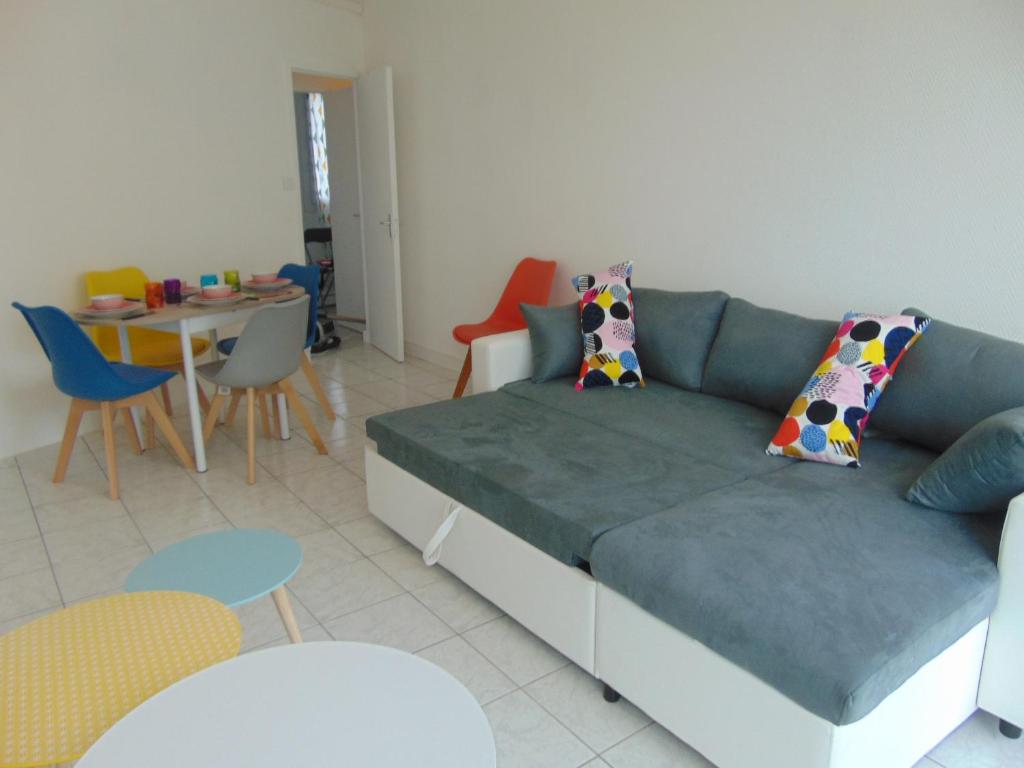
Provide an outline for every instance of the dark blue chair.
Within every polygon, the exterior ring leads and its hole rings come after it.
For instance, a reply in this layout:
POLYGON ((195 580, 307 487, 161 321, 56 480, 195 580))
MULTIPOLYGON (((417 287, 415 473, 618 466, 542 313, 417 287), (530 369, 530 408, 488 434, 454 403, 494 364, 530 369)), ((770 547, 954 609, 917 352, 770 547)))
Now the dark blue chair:
POLYGON ((175 375, 174 371, 109 362, 73 319, 60 309, 48 306, 30 307, 15 302, 11 305, 22 313, 51 363, 54 383, 60 391, 72 398, 63 441, 53 479, 54 484, 63 481, 84 412, 100 410, 102 419, 111 499, 119 499, 119 493, 113 428, 115 414, 121 409, 124 415, 133 449, 137 454, 142 451, 129 408, 136 406, 144 407, 147 412, 147 440, 152 446, 152 423, 156 423, 186 468, 193 469, 195 465, 154 392, 175 375))
MULTIPOLYGON (((304 349, 308 349, 315 343, 317 326, 317 304, 320 280, 320 268, 317 264, 303 265, 288 263, 278 271, 278 277, 290 279, 294 285, 301 286, 310 297, 306 340, 304 349)), ((300 366, 310 385, 325 415, 332 420, 336 420, 336 415, 328 399, 314 367, 307 355, 303 354, 300 366)), ((230 355, 237 341, 237 336, 219 341, 217 347, 222 354, 230 355)), ((238 406, 239 400, 233 397, 227 418, 228 425, 232 422, 238 406)), ((260 405, 264 413, 266 413, 266 405, 260 405)))

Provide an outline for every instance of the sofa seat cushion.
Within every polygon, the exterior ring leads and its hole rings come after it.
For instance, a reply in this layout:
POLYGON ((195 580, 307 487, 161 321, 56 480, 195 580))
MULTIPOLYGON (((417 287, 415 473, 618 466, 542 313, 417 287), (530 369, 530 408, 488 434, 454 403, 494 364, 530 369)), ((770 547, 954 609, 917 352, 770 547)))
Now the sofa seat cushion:
MULTIPOLYGON (((616 430, 614 425, 600 425, 579 419, 529 399, 500 391, 457 400, 445 401, 375 416, 367 421, 367 435, 377 442, 378 454, 564 563, 576 565, 589 559, 593 540, 610 529, 743 479, 742 475, 616 430)), ((574 396, 581 401, 606 391, 642 397, 647 393, 641 389, 609 388, 574 396)))
POLYGON ((602 583, 754 675, 811 712, 839 726, 859 720, 924 665, 992 612, 997 594, 996 554, 1002 519, 941 513, 906 502, 901 495, 935 454, 903 443, 875 438, 871 449, 877 460, 855 472, 816 464, 791 463, 782 471, 747 480, 610 531, 595 542, 591 559, 593 574, 602 583))
POLYGON ((777 460, 765 455, 764 446, 778 427, 778 416, 768 411, 743 403, 685 390, 649 379, 644 390, 622 390, 610 388, 588 391, 585 398, 575 393, 570 379, 558 379, 538 385, 528 381, 507 384, 502 391, 546 408, 558 411, 577 420, 597 424, 608 422, 607 415, 613 413, 612 428, 625 435, 661 446, 664 450, 717 466, 745 477, 777 471, 783 467, 777 460))

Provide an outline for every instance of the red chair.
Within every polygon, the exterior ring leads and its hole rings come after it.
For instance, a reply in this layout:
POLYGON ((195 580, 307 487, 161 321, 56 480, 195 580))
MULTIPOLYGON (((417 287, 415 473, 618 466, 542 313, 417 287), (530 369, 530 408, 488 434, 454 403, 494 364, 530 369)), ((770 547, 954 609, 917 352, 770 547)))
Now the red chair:
MULTIPOLYGON (((520 303, 535 305, 544 305, 548 303, 557 263, 528 257, 520 261, 516 267, 491 315, 481 323, 458 325, 453 330, 454 340, 469 346, 473 340, 482 337, 526 328, 526 324, 519 307, 520 303)), ((452 397, 460 399, 466 387, 472 370, 472 350, 470 346, 452 397)))

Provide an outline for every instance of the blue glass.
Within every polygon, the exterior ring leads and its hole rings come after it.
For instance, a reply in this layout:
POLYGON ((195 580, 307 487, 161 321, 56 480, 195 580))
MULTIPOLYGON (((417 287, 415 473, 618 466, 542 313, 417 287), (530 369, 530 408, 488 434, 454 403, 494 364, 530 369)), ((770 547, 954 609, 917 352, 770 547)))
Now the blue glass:
POLYGON ((200 276, 200 288, 208 285, 215 285, 219 282, 217 274, 205 274, 200 276))

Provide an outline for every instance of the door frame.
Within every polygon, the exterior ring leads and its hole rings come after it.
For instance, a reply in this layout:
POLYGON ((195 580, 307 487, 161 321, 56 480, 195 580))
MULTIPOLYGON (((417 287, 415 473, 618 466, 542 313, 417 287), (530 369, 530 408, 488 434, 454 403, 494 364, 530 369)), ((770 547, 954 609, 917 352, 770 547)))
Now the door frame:
MULTIPOLYGON (((298 143, 298 136, 295 132, 294 103, 294 88, 292 75, 296 73, 340 80, 351 80, 355 105, 355 128, 357 161, 359 149, 358 126, 358 100, 355 93, 356 83, 361 75, 351 73, 313 69, 298 65, 287 65, 286 70, 287 98, 289 121, 289 132, 292 138, 291 166, 293 170, 293 178, 298 182, 301 178, 298 156, 295 151, 298 143)), ((357 162, 357 178, 360 220, 360 257, 362 264, 365 323, 363 333, 364 342, 369 341, 369 300, 367 286, 365 235, 365 226, 363 214, 363 192, 361 164, 357 162)), ((292 199, 299 205, 298 218, 300 225, 299 235, 300 241, 305 236, 302 227, 301 193, 292 199)))

